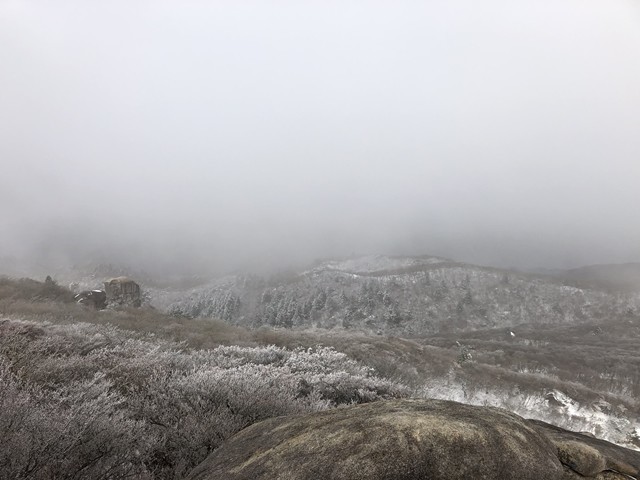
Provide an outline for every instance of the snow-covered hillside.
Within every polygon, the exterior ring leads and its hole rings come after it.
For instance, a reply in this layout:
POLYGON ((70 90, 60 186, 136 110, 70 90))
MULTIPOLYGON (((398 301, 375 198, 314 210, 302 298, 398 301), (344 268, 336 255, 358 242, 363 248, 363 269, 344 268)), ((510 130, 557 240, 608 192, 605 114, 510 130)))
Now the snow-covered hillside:
POLYGON ((635 312, 639 305, 638 295, 618 295, 566 285, 554 278, 459 263, 434 257, 403 257, 369 256, 342 261, 327 261, 300 272, 266 278, 251 276, 225 277, 224 281, 219 281, 184 292, 183 297, 166 307, 172 314, 192 317, 216 317, 234 324, 250 326, 269 325, 289 328, 314 326, 326 328, 338 327, 413 336, 443 331, 458 331, 485 328, 510 327, 525 323, 577 323, 635 312))

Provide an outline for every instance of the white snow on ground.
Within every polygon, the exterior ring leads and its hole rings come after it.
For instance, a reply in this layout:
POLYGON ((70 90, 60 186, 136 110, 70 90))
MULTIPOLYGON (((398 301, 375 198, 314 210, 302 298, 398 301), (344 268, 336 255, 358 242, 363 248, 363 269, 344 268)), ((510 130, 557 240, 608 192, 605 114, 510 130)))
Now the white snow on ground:
POLYGON ((449 261, 443 258, 433 257, 416 258, 410 257, 392 257, 381 255, 370 255, 342 261, 329 261, 322 264, 321 269, 335 270, 339 271, 355 273, 368 273, 387 270, 394 270, 425 265, 431 265, 449 261))
POLYGON ((634 440, 640 439, 640 419, 632 419, 626 416, 616 414, 607 402, 597 402, 593 405, 582 405, 563 392, 556 390, 534 393, 515 390, 505 391, 488 388, 476 388, 470 389, 456 379, 450 377, 434 379, 419 390, 419 396, 460 402, 474 405, 500 407, 515 413, 525 418, 540 420, 572 431, 593 433, 596 437, 636 450, 640 450, 634 440))

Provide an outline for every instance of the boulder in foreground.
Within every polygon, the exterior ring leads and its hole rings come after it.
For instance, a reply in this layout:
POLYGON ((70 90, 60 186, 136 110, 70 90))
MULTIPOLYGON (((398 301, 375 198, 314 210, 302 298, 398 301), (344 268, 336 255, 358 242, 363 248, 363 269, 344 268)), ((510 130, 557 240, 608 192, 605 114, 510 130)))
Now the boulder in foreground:
POLYGON ((253 425, 238 433, 191 472, 190 480, 319 480, 460 480, 464 479, 563 480, 590 478, 605 480, 637 478, 640 462, 640 453, 613 445, 607 442, 557 428, 541 422, 529 421, 501 409, 471 406, 442 400, 401 400, 377 402, 310 414, 270 419, 253 425))

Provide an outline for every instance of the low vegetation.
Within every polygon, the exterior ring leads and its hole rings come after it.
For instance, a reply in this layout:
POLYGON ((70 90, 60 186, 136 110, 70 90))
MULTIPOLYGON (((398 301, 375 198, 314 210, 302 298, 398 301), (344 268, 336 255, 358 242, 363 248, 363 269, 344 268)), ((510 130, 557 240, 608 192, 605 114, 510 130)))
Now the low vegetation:
MULTIPOLYGON (((251 424, 269 417, 322 410, 345 404, 371 402, 379 399, 405 397, 411 392, 408 388, 375 375, 372 369, 329 347, 287 349, 274 346, 221 346, 211 349, 192 349, 186 344, 121 329, 111 324, 77 323, 71 314, 99 318, 130 318, 134 312, 109 312, 106 317, 80 306, 40 303, 35 311, 22 309, 21 316, 46 317, 60 320, 57 324, 44 320, 0 319, 0 467, 4 478, 82 478, 103 479, 132 477, 141 478, 180 478, 231 435, 251 424)), ((3 313, 20 310, 22 303, 6 301, 3 313)))
POLYGON ((266 328, 248 330, 211 319, 191 319, 166 315, 151 308, 98 311, 72 303, 72 293, 60 286, 28 280, 0 280, 0 469, 6 478, 180 478, 235 432, 262 419, 286 414, 311 412, 348 404, 411 396, 445 398, 476 404, 502 406, 527 417, 540 418, 573 430, 587 430, 626 446, 640 446, 640 354, 640 319, 631 313, 605 322, 575 325, 543 324, 530 327, 453 332, 412 339, 336 329, 297 330, 266 328))
POLYGON ((6 277, 0 276, 0 300, 7 304, 18 301, 35 302, 52 301, 62 303, 72 303, 74 295, 70 290, 59 285, 48 277, 47 281, 41 282, 29 278, 13 279, 6 277))

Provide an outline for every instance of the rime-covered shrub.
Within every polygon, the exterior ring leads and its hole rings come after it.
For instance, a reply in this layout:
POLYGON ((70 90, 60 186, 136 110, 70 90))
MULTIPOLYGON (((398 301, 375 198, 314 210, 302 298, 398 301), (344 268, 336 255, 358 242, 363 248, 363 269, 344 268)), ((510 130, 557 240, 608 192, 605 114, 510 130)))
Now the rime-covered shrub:
POLYGON ((144 478, 146 471, 143 461, 155 440, 145 426, 144 422, 133 420, 120 406, 123 400, 117 394, 110 391, 109 383, 100 375, 88 382, 71 382, 58 391, 46 391, 35 385, 24 384, 10 370, 4 360, 0 365, 0 469, 3 478, 32 478, 36 479, 71 478, 114 479, 134 475, 144 478))
POLYGON ((225 346, 210 350, 188 350, 185 345, 127 332, 108 325, 71 324, 56 325, 26 321, 0 320, 0 468, 11 473, 8 478, 121 478, 130 474, 142 478, 178 478, 185 474, 232 434, 253 423, 274 416, 322 410, 341 405, 409 395, 409 388, 375 376, 371 369, 330 348, 322 347, 290 350, 274 346, 256 347, 225 346))

